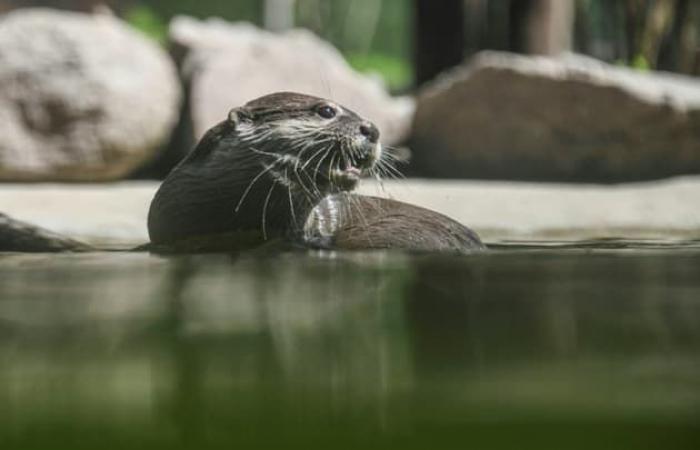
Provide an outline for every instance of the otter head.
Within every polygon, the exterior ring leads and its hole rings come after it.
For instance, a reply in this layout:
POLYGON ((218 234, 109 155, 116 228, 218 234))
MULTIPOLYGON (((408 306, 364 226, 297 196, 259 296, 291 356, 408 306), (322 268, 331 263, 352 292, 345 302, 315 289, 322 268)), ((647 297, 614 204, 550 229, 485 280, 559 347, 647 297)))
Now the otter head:
POLYGON ((376 126, 345 107, 331 101, 299 93, 282 92, 261 97, 229 112, 229 121, 235 128, 241 143, 258 156, 261 162, 270 167, 270 173, 282 183, 305 189, 313 189, 318 194, 352 190, 356 187, 360 177, 372 169, 381 156, 382 148, 379 142, 379 132, 376 126))
POLYGON ((298 232, 310 210, 326 195, 354 189, 362 175, 373 171, 382 154, 377 127, 348 109, 331 101, 302 94, 284 92, 264 96, 232 110, 226 120, 209 130, 191 153, 173 170, 162 184, 153 201, 149 213, 149 233, 153 243, 168 243, 207 235, 234 232, 258 233, 261 239, 298 232))

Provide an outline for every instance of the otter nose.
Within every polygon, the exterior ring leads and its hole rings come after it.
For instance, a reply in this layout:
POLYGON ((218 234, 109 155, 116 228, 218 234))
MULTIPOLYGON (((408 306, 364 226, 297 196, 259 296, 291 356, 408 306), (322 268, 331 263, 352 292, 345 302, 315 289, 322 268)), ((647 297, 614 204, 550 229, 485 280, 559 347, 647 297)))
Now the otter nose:
POLYGON ((366 122, 360 125, 360 133, 368 139, 372 143, 377 143, 379 138, 379 131, 375 125, 369 122, 366 122))

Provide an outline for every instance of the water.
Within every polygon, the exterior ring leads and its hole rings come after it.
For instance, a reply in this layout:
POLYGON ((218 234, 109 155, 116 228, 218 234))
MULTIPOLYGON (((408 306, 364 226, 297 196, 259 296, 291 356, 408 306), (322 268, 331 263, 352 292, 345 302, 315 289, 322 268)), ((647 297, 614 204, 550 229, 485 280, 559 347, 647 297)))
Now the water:
POLYGON ((609 241, 565 245, 503 245, 488 254, 465 257, 414 256, 397 253, 301 253, 157 257, 143 253, 100 253, 76 255, 0 255, 0 449, 186 448, 538 448, 631 448, 700 449, 700 249, 697 243, 668 244, 609 241))

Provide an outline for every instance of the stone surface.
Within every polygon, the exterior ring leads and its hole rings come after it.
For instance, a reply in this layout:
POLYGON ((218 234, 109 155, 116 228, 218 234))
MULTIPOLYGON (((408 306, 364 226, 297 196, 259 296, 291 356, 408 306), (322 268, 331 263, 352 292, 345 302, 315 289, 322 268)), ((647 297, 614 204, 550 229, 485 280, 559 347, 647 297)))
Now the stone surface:
MULTIPOLYGON (((700 239, 700 209, 696 206, 700 187, 700 177, 686 177, 662 181, 624 184, 615 186, 529 183, 525 182, 434 181, 418 180, 387 182, 385 194, 373 183, 364 181, 360 192, 370 195, 389 195, 393 198, 429 208, 448 215, 477 231, 488 242, 507 240, 560 240, 598 238, 661 239, 700 239)), ((129 248, 148 241, 146 221, 149 204, 159 183, 153 182, 123 182, 106 185, 84 184, 63 185, 51 184, 24 185, 20 184, 0 184, 0 211, 11 217, 93 244, 129 248)))
POLYGON ((519 56, 503 53, 487 52, 478 55, 468 64, 444 75, 420 93, 410 143, 414 155, 413 164, 419 173, 429 176, 581 181, 590 180, 610 182, 659 178, 669 175, 700 172, 700 80, 666 73, 646 73, 609 65, 583 56, 567 55, 557 58, 519 56))
POLYGON ((409 97, 391 98, 378 80, 355 72, 334 47, 305 30, 294 30, 282 35, 266 32, 248 24, 232 24, 219 19, 200 21, 185 16, 173 19, 170 28, 170 42, 183 54, 182 69, 185 79, 189 80, 190 110, 194 137, 198 138, 209 128, 224 119, 230 110, 260 96, 278 91, 295 91, 332 99, 375 122, 380 129, 383 142, 391 145, 399 143, 407 136, 414 107, 409 97))
POLYGON ((86 184, 82 183, 62 184, 47 183, 27 184, 16 184, 10 183, 0 184, 0 211, 13 219, 29 223, 78 240, 99 245, 116 246, 128 248, 148 241, 147 220, 148 208, 158 186, 159 182, 139 182, 132 181, 103 184, 86 184))
POLYGON ((122 177, 149 159, 167 140, 178 117, 181 89, 176 70, 167 53, 150 40, 110 15, 91 15, 40 9, 20 9, 0 17, 0 137, 0 180, 102 180, 122 177))
POLYGON ((19 221, 0 213, 0 251, 19 252, 44 252, 67 251, 90 251, 90 247, 65 236, 59 235, 49 230, 42 229, 31 224, 19 221))

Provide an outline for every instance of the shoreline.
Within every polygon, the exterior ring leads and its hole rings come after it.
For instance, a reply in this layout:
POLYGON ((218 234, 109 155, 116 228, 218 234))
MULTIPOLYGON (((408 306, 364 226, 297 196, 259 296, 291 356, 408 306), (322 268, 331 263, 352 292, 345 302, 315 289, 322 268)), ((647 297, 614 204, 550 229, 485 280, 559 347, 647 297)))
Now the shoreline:
MULTIPOLYGON (((607 238, 673 240, 700 239, 700 176, 686 176, 657 181, 604 185, 496 181, 411 179, 385 182, 384 194, 376 182, 364 180, 358 192, 367 195, 382 195, 432 209, 452 217, 477 231, 486 241, 531 240, 573 240, 607 238)), ((146 221, 148 208, 159 181, 124 181, 98 184, 0 184, 0 211, 13 217, 92 244, 135 246, 148 240, 146 221)))

